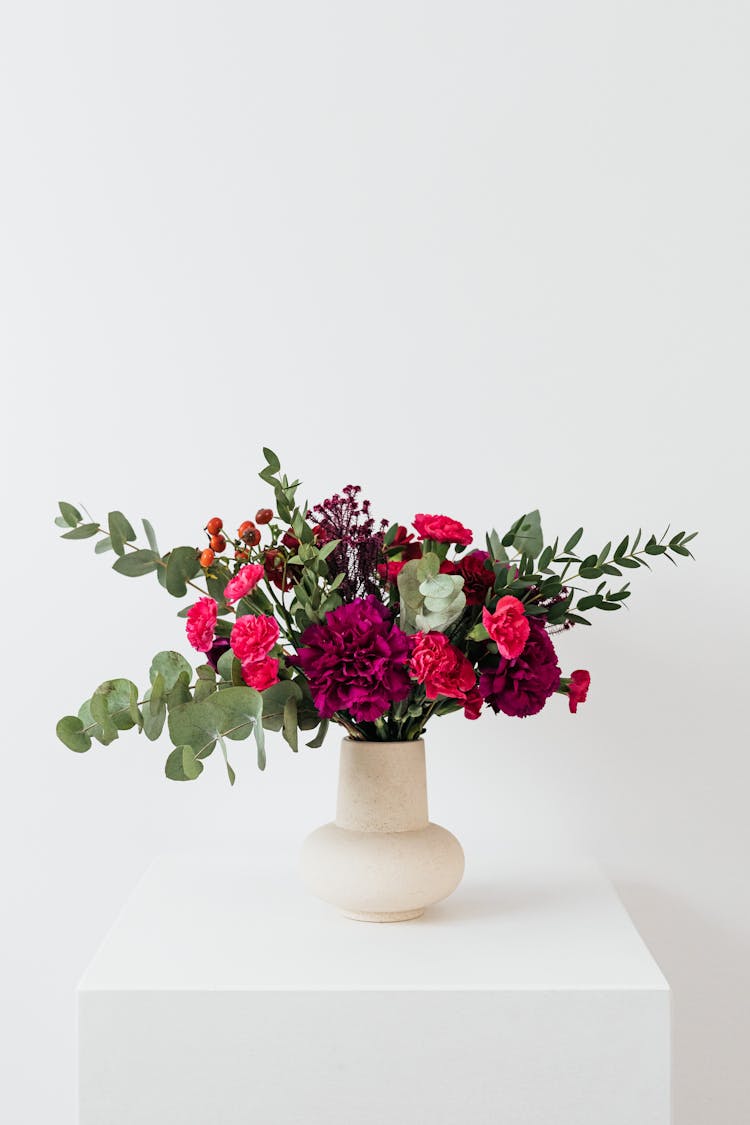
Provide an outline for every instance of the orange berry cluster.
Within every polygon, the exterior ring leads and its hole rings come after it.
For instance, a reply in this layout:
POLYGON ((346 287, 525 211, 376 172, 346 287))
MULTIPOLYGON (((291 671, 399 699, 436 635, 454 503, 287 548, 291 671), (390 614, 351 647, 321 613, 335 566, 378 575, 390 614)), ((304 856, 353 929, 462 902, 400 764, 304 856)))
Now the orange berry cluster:
MULTIPOLYGON (((207 569, 212 565, 217 554, 223 553, 227 545, 226 537, 222 534, 223 522, 219 517, 212 517, 206 525, 205 529, 209 536, 209 546, 200 553, 199 560, 202 567, 207 569)), ((261 508, 256 514, 255 521, 247 520, 240 524, 237 533, 239 539, 249 547, 257 546, 262 538, 256 524, 266 525, 273 519, 273 511, 268 508, 261 508)), ((238 547, 235 551, 235 558, 239 561, 246 561, 250 558, 248 552, 238 547)))

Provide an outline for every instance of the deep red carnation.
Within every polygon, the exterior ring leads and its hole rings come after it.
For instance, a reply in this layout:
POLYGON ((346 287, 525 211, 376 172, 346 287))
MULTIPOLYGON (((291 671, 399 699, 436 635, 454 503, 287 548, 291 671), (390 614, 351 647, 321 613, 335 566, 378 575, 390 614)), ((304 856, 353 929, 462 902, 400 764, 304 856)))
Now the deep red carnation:
POLYGON ((538 713, 560 684, 560 670, 553 645, 543 625, 532 619, 528 639, 521 655, 511 661, 501 656, 497 663, 485 668, 479 682, 480 692, 488 704, 496 713, 500 711, 510 716, 525 717, 538 713))
POLYGON ((315 705, 322 718, 330 718, 338 711, 348 712, 357 721, 374 721, 388 711, 392 703, 405 699, 411 689, 407 665, 411 644, 411 639, 394 624, 390 611, 373 595, 355 600, 327 613, 325 623, 308 626, 301 638, 302 646, 288 662, 299 666, 308 680, 315 705))
POLYGON ((459 522, 443 515, 431 515, 422 513, 415 516, 413 525, 422 539, 430 539, 440 542, 452 543, 467 546, 472 542, 473 533, 459 522))
POLYGON ((568 687, 569 709, 571 713, 576 713, 578 705, 586 700, 591 679, 589 671, 583 670, 576 670, 571 673, 570 680, 568 687))
POLYGON ((491 566, 487 565, 490 557, 487 551, 475 550, 462 557, 455 565, 455 572, 461 575, 464 579, 463 591, 466 597, 466 601, 469 606, 483 605, 488 591, 493 587, 495 576, 491 566))
POLYGON ((424 684, 427 698, 434 699, 440 695, 463 700, 472 689, 476 687, 476 678, 472 664, 462 652, 450 643, 444 634, 437 632, 417 634, 410 662, 411 673, 418 682, 424 684))
POLYGON ((473 720, 479 718, 484 701, 478 686, 475 686, 467 695, 464 701, 464 715, 466 719, 473 720))

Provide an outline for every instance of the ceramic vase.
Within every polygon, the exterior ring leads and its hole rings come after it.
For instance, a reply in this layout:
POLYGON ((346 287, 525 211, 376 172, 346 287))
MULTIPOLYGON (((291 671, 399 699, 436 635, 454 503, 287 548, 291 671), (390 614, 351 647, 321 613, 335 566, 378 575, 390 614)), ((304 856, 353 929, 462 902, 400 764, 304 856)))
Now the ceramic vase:
POLYGON ((425 749, 423 740, 404 742, 369 742, 343 739, 340 756, 336 820, 314 831, 303 844, 302 875, 311 893, 340 909, 349 918, 374 922, 395 922, 419 918, 428 906, 449 896, 459 884, 464 870, 464 856, 460 843, 448 830, 428 820, 425 749))

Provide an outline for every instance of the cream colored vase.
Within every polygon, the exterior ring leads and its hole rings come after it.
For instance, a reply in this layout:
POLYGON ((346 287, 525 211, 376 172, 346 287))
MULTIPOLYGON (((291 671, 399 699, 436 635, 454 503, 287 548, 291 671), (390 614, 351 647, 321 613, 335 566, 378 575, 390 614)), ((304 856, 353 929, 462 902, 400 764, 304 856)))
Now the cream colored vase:
POLYGON ((429 821, 428 814, 424 742, 367 742, 344 739, 341 749, 336 820, 314 831, 304 843, 302 854, 302 876, 313 894, 343 911, 348 917, 363 921, 394 922, 421 917, 426 907, 449 896, 460 883, 464 869, 464 856, 460 843, 449 831, 429 821))

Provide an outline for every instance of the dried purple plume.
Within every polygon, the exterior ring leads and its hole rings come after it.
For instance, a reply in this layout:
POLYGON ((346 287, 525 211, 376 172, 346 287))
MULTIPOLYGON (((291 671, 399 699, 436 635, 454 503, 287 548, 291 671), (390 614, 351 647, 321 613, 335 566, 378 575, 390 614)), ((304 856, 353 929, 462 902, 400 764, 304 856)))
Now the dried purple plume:
POLYGON ((381 587, 376 567, 382 560, 383 544, 388 521, 382 520, 378 525, 370 514, 371 501, 359 499, 360 486, 348 485, 343 490, 343 494, 336 494, 313 507, 309 517, 316 520, 327 540, 336 539, 341 540, 328 559, 329 570, 332 575, 345 574, 339 590, 345 601, 374 594, 379 594, 381 587))

